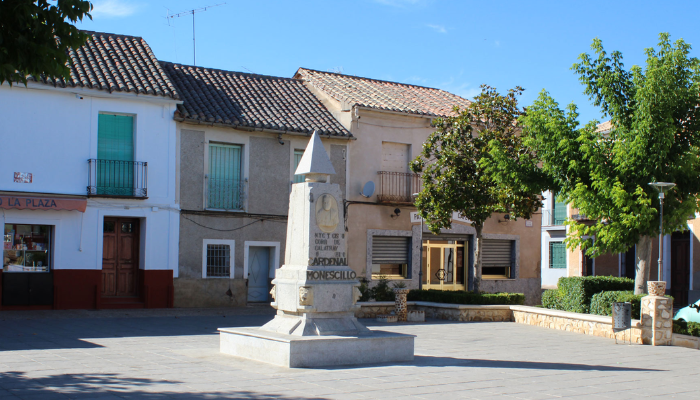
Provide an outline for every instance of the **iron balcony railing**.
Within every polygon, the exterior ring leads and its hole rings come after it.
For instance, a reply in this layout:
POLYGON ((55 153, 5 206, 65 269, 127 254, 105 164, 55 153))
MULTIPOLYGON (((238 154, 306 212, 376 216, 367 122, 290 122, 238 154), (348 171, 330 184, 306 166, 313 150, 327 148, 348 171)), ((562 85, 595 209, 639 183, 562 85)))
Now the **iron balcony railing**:
POLYGON ((420 192, 422 183, 420 174, 410 173, 393 172, 383 171, 379 171, 379 191, 377 197, 379 203, 405 203, 410 204, 414 203, 415 198, 414 194, 420 192))
POLYGON ((88 159, 88 181, 87 192, 88 196, 143 198, 147 198, 147 162, 96 159, 88 159))
POLYGON ((231 211, 243 210, 245 197, 245 182, 240 179, 214 179, 207 177, 207 208, 212 209, 231 211))
POLYGON ((558 210, 542 210, 542 226, 563 226, 567 218, 566 213, 564 212, 558 212, 558 210))

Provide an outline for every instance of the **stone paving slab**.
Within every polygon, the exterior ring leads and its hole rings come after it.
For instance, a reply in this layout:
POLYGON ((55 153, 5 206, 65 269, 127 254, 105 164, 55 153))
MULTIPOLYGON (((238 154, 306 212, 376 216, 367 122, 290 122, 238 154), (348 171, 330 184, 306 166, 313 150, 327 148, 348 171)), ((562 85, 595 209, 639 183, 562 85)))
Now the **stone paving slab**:
POLYGON ((415 335, 416 358, 410 363, 315 369, 287 369, 219 354, 219 339, 216 329, 220 327, 260 326, 271 319, 273 314, 267 306, 248 309, 150 310, 60 312, 0 312, 0 399, 201 399, 224 398, 292 400, 297 399, 533 399, 581 398, 592 399, 634 399, 646 397, 700 399, 700 352, 684 348, 616 344, 613 340, 511 323, 461 323, 431 320, 418 324, 379 324, 365 319, 370 328, 415 335))

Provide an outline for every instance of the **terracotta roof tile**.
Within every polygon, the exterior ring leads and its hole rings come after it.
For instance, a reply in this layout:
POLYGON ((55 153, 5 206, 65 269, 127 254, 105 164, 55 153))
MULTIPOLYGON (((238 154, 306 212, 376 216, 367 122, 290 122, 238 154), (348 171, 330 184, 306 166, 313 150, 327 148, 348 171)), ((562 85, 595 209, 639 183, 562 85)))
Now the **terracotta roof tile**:
POLYGON ((68 51, 69 59, 70 75, 69 79, 40 76, 28 77, 35 81, 59 87, 76 87, 102 90, 110 92, 127 92, 139 94, 145 94, 180 99, 179 95, 163 70, 149 46, 143 38, 131 36, 97 32, 83 31, 90 35, 88 41, 78 49, 68 51))
POLYGON ((611 130, 612 129, 612 125, 611 120, 609 120, 597 125, 596 132, 606 132, 611 130))
POLYGON ((332 115, 301 81, 293 79, 228 71, 184 65, 161 61, 162 66, 174 84, 185 102, 177 107, 175 119, 228 125, 235 127, 243 127, 310 134, 317 129, 325 135, 348 137, 352 136, 332 115))
POLYGON ((442 90, 407 84, 372 79, 300 68, 295 75, 295 78, 305 81, 339 101, 364 107, 415 114, 433 116, 441 116, 452 115, 454 106, 464 108, 470 104, 469 100, 442 90))

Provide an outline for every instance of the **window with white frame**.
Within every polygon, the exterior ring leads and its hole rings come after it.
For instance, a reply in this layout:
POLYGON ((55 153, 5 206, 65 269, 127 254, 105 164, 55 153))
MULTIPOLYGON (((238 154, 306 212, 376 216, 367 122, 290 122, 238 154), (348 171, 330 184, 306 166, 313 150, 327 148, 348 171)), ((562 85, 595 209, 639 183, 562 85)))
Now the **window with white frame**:
POLYGON ((243 210, 243 191, 244 187, 242 177, 242 146, 238 145, 228 144, 211 143, 209 146, 209 168, 207 188, 207 208, 226 210, 243 210))
POLYGON ((296 149, 294 151, 294 167, 292 171, 293 178, 293 182, 296 183, 301 183, 305 181, 305 176, 303 175, 294 175, 304 153, 304 150, 296 149))
POLYGON ((211 240, 205 239, 203 245, 203 255, 202 278, 233 278, 234 264, 234 258, 235 240, 211 240))

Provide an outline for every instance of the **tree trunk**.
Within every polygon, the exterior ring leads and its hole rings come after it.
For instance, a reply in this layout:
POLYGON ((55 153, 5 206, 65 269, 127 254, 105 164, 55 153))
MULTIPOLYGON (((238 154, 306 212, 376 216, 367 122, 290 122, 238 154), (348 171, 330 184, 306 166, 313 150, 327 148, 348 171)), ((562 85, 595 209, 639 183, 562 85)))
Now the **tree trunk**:
POLYGON ((646 283, 649 279, 650 273, 651 256, 652 248, 652 238, 649 236, 641 236, 637 245, 636 258, 635 287, 634 294, 643 294, 647 293, 647 287, 646 283))
POLYGON ((473 293, 479 293, 482 274, 482 235, 483 225, 475 225, 476 234, 475 259, 473 267, 473 293))

